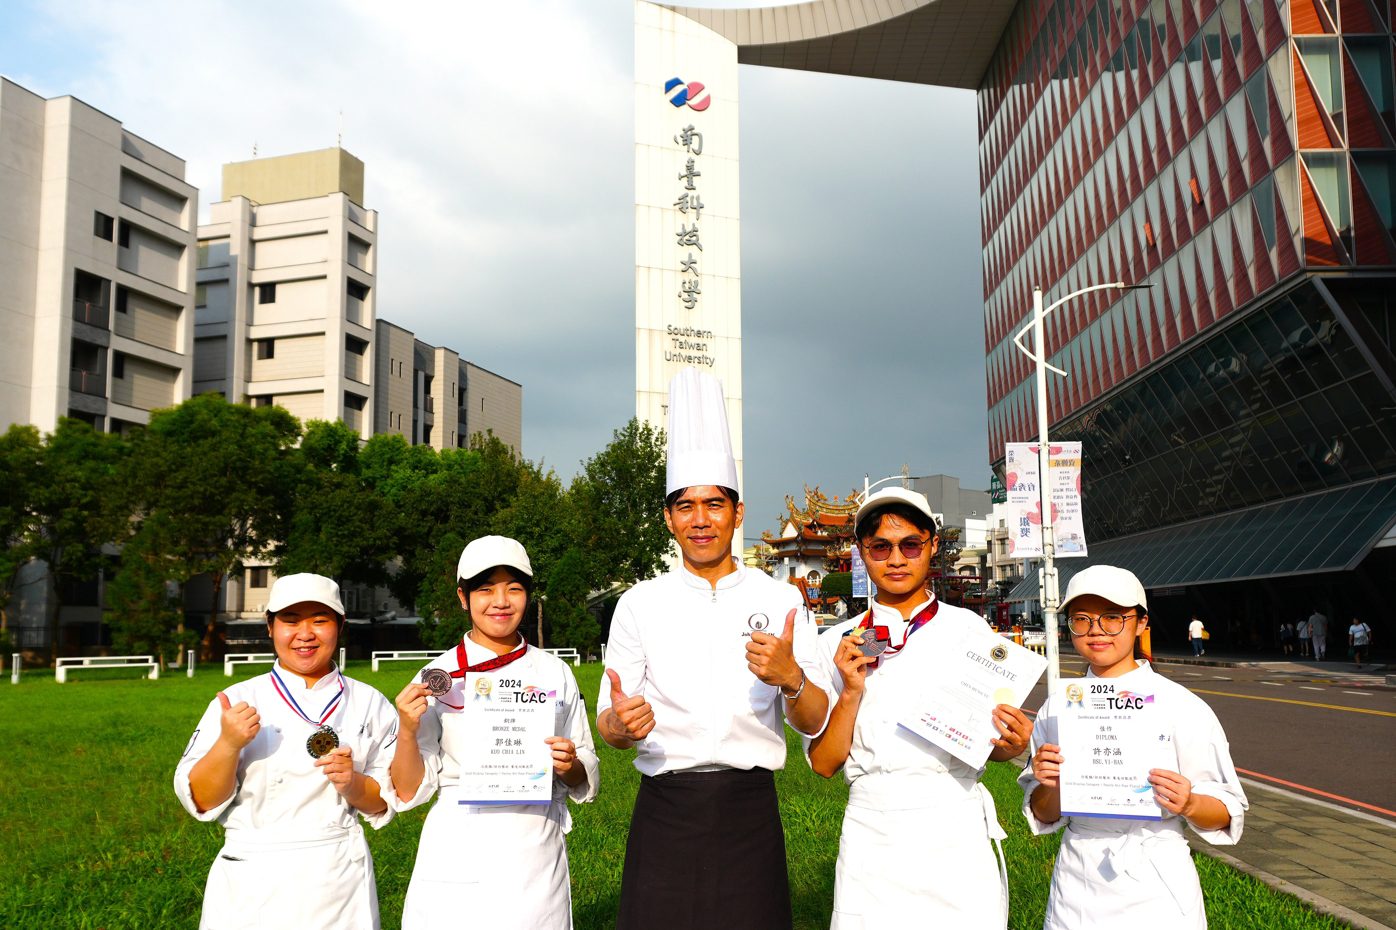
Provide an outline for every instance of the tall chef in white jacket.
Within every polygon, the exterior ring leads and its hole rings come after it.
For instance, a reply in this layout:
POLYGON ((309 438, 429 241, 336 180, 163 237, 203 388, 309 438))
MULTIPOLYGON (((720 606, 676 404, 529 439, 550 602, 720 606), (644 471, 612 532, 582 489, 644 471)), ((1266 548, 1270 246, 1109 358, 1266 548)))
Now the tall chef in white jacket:
POLYGON ((432 930, 461 923, 501 930, 568 930, 572 925, 569 872, 565 837, 572 823, 567 801, 591 802, 599 788, 599 769, 583 701, 570 667, 552 654, 530 646, 518 632, 532 590, 533 568, 523 545, 505 536, 485 536, 472 541, 463 550, 457 566, 458 597, 472 624, 462 641, 429 663, 419 676, 443 693, 432 697, 430 685, 414 680, 396 698, 401 732, 391 767, 392 807, 404 811, 441 795, 426 818, 403 910, 403 930, 432 930), (553 763, 551 803, 540 805, 462 803, 459 781, 465 733, 462 711, 475 695, 465 693, 466 674, 514 677, 555 695, 553 735, 548 737, 553 763))
POLYGON ((801 733, 818 734, 827 718, 828 684, 815 658, 817 633, 795 587, 745 567, 731 552, 743 515, 720 381, 687 367, 675 376, 670 387, 665 519, 681 553, 681 565, 658 577, 638 583, 621 597, 613 617, 598 704, 597 729, 609 746, 636 750, 635 765, 642 775, 627 840, 617 928, 623 930, 780 930, 792 925, 784 840, 773 775, 787 758, 783 718, 801 733))
POLYGON ((271 671, 228 687, 208 706, 175 772, 174 789, 182 805, 200 821, 216 820, 225 827, 225 841, 207 878, 200 928, 204 930, 257 930, 268 927, 293 927, 297 930, 370 930, 379 926, 373 863, 357 816, 379 829, 393 816, 381 794, 398 724, 390 703, 373 688, 344 676, 334 663, 345 613, 336 582, 316 574, 294 574, 276 579, 267 605, 268 627, 277 658, 271 671))
POLYGON ((1240 840, 1247 801, 1230 756, 1227 738, 1211 707, 1187 689, 1155 673, 1147 662, 1134 658, 1135 640, 1148 623, 1146 594, 1137 577, 1126 569, 1099 564, 1079 571, 1069 583, 1062 605, 1075 650, 1089 663, 1086 679, 1107 678, 1128 691, 1159 697, 1158 706, 1169 709, 1179 771, 1153 769, 1149 778, 1162 820, 1061 816, 1059 780, 1062 766, 1071 764, 1071 752, 1058 744, 1059 695, 1052 695, 1037 716, 1033 734, 1033 757, 1018 780, 1024 791, 1023 813, 1035 835, 1065 829, 1054 870, 1044 926, 1050 930, 1083 930, 1127 927, 1131 930, 1201 930, 1207 926, 1202 893, 1183 830, 1184 823, 1213 845, 1233 845, 1240 840))

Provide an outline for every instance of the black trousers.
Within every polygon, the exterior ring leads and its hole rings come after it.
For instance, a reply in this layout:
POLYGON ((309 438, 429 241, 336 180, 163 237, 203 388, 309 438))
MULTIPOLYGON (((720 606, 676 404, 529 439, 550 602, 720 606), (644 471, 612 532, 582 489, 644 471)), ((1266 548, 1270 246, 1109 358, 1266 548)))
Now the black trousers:
POLYGON ((625 858, 617 930, 791 930, 792 920, 783 833, 772 772, 763 769, 701 773, 678 773, 642 778, 632 817, 625 858))

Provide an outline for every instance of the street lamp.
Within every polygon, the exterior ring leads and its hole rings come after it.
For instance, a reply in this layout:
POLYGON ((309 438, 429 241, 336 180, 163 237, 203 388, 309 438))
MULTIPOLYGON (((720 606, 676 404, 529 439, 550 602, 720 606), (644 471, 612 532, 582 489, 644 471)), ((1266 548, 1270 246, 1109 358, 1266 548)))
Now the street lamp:
POLYGON ((1131 290, 1152 288, 1152 284, 1130 284, 1114 282, 1086 287, 1067 294, 1044 308, 1042 289, 1036 286, 1033 291, 1033 316, 1031 322, 1015 334, 1013 341, 1016 347, 1035 363, 1035 374, 1039 446, 1039 487, 1042 535, 1043 563, 1039 575, 1039 595, 1045 625, 1049 696, 1056 693, 1060 675, 1057 608, 1060 594, 1054 561, 1055 557, 1054 524, 1051 507, 1050 480, 1049 426, 1046 387, 1046 371, 1050 370, 1065 377, 1068 372, 1047 362, 1046 357, 1044 322, 1047 315, 1070 300, 1091 292, 1103 290, 1131 290), (1021 342, 1030 329, 1033 333, 1034 353, 1021 342))

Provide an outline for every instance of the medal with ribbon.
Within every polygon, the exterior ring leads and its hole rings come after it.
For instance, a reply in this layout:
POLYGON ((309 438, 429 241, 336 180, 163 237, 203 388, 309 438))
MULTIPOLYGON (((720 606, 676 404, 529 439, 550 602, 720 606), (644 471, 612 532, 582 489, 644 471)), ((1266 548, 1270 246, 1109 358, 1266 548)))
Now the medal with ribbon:
POLYGON ((278 694, 291 710, 300 718, 316 728, 306 742, 306 750, 312 758, 318 759, 337 748, 340 744, 338 734, 327 722, 340 706, 345 689, 345 684, 342 674, 336 673, 339 681, 339 687, 317 717, 312 717, 303 710, 274 667, 271 672, 274 687, 278 694))
POLYGON ((863 642, 859 648, 863 655, 877 657, 869 668, 876 668, 883 657, 891 658, 904 648, 909 637, 932 620, 938 612, 939 602, 933 598, 931 602, 914 616, 907 624, 900 644, 892 645, 888 626, 874 624, 874 612, 871 607, 853 631, 863 642))
POLYGON ((421 673, 421 680, 426 685, 430 694, 447 706, 459 710, 464 705, 456 705, 444 700, 444 696, 451 690, 450 679, 463 679, 468 673, 491 671, 504 667, 522 658, 529 647, 526 640, 519 647, 503 655, 497 655, 487 660, 473 665, 468 663, 464 637, 456 646, 457 670, 449 672, 439 668, 428 668, 421 673))

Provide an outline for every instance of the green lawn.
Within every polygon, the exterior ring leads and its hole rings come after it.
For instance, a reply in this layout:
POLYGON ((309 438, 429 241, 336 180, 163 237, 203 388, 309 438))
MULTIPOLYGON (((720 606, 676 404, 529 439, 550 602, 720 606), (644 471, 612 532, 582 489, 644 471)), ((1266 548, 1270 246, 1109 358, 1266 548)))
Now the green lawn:
MULTIPOLYGON (((176 675, 154 682, 134 678, 135 672, 81 672, 59 687, 49 673, 29 672, 18 687, 0 684, 0 720, 4 721, 5 752, 0 757, 0 915, 0 928, 138 928, 196 926, 206 871, 221 842, 221 827, 194 822, 177 804, 171 788, 172 769, 208 700, 227 683, 219 667, 210 667, 191 680, 176 675)), ((841 780, 825 781, 808 771, 792 738, 790 766, 779 776, 797 928, 823 928, 828 926, 840 821, 847 792, 841 780)), ((627 827, 637 781, 630 754, 601 747, 602 789, 597 802, 577 809, 569 841, 576 925, 581 930, 613 926, 627 827)), ((992 763, 986 778, 1009 836, 1005 844, 1012 898, 1011 927, 1033 930, 1041 925, 1057 840, 1030 838, 1017 811, 1020 797, 1012 765, 992 763)), ((1337 928, 1345 926, 1217 862, 1200 862, 1212 928, 1337 928)), ((418 809, 371 835, 384 928, 397 928, 424 810, 418 809)), ((415 669, 403 662, 374 675, 365 663, 350 663, 349 674, 393 696, 415 669)), ((600 665, 578 669, 581 687, 591 700, 598 688, 600 665)))

